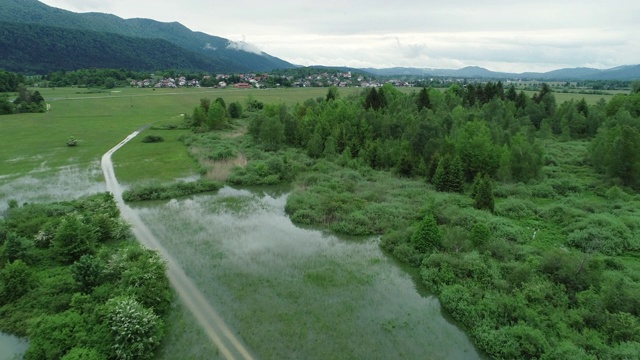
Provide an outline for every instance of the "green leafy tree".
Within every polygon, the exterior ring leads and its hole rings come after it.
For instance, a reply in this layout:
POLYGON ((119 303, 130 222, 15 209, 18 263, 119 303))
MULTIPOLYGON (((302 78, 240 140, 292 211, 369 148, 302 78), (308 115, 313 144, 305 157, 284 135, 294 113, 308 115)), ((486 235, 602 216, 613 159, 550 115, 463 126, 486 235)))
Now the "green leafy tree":
POLYGON ((196 128, 198 128, 202 126, 206 123, 207 119, 207 112, 202 106, 198 106, 194 108, 192 115, 192 126, 196 128))
POLYGON ((419 224, 417 229, 414 232, 411 238, 411 241, 415 249, 419 252, 425 254, 431 253, 435 250, 441 248, 442 234, 432 214, 428 213, 419 224))
POLYGON ((142 359, 153 359, 154 351, 159 345, 162 339, 163 331, 163 321, 149 309, 142 305, 134 299, 129 297, 118 297, 108 301, 106 305, 108 309, 106 320, 111 331, 111 335, 113 340, 113 358, 125 360, 142 359))
POLYGON ((83 255, 92 253, 96 244, 97 230, 83 222, 83 218, 79 215, 75 214, 71 214, 63 219, 56 232, 53 242, 53 246, 54 252, 60 260, 64 263, 70 264, 80 259, 83 255))
POLYGON ((107 357, 94 349, 86 349, 88 348, 73 347, 67 354, 60 359, 63 360, 107 360, 107 357))
POLYGON ((216 101, 210 107, 207 113, 207 117, 206 121, 207 127, 211 130, 220 130, 225 128, 227 124, 226 115, 226 109, 220 102, 216 101))
POLYGON ((283 145, 285 140, 284 125, 277 116, 267 116, 263 121, 260 131, 259 138, 264 149, 270 151, 276 151, 283 145))
POLYGON ((27 264, 20 260, 15 260, 15 261, 7 264, 0 272, 0 304, 12 302, 18 299, 27 293, 33 286, 35 282, 32 271, 27 264))
POLYGON ((493 176, 499 167, 500 156, 500 148, 494 144, 490 130, 485 121, 471 121, 465 123, 455 134, 455 139, 454 139, 456 151, 464 166, 465 178, 470 181, 480 172, 486 173, 493 176))
POLYGON ((238 119, 242 117, 242 111, 243 111, 241 103, 239 101, 235 101, 235 102, 230 103, 228 107, 229 116, 233 119, 238 119))
POLYGON ((2 250, 2 259, 8 262, 13 262, 19 259, 24 260, 27 253, 27 250, 24 239, 20 237, 14 232, 8 232, 4 243, 4 247, 2 250))
POLYGON ((103 280, 103 274, 104 264, 99 259, 92 255, 83 255, 80 259, 70 266, 70 270, 72 275, 82 292, 89 293, 95 287, 101 284, 103 280))

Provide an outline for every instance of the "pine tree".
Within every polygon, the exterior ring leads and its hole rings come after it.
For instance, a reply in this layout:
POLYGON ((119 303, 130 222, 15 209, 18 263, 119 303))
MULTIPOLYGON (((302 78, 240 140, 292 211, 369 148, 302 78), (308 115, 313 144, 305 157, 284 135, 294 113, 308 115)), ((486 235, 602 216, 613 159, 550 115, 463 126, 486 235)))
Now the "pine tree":
POLYGON ((490 177, 486 175, 478 174, 473 184, 472 197, 474 201, 474 207, 478 209, 484 209, 493 212, 495 207, 495 203, 493 191, 493 186, 490 177))
POLYGON ((442 234, 432 214, 430 213, 425 216, 412 236, 411 241, 415 249, 419 252, 425 254, 430 253, 437 249, 441 246, 442 234))
POLYGON ((434 186, 435 186, 436 190, 442 192, 447 191, 447 161, 446 157, 441 157, 439 160, 431 181, 434 186))
POLYGON ((416 99, 417 105, 418 111, 419 111, 425 108, 429 109, 433 108, 432 107, 430 99, 427 88, 423 87, 421 91, 419 92, 417 100, 416 99))
POLYGON ((465 178, 463 166, 461 159, 456 155, 451 161, 448 167, 448 192, 456 192, 460 193, 464 191, 464 186, 465 178))

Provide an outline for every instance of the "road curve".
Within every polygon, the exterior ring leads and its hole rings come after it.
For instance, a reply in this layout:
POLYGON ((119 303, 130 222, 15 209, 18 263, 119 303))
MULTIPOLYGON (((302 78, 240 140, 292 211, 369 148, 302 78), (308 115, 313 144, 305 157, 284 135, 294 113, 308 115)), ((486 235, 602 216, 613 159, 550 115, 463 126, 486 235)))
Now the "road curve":
POLYGON ((105 178, 107 190, 113 194, 123 218, 131 224, 134 235, 143 246, 158 251, 167 262, 167 274, 172 285, 184 303, 197 320, 205 332, 226 359, 231 360, 241 359, 250 360, 254 359, 248 347, 234 334, 215 310, 208 302, 193 282, 184 272, 180 266, 159 242, 150 230, 130 207, 124 203, 122 196, 122 189, 116 178, 111 158, 112 154, 140 133, 144 128, 132 133, 102 156, 101 165, 105 178))

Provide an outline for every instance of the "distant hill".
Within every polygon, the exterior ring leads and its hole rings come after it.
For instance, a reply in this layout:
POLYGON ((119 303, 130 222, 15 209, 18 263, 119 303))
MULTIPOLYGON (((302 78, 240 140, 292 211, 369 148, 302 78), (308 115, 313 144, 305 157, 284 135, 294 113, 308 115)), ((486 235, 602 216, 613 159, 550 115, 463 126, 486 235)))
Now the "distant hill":
POLYGON ((9 71, 40 74, 54 71, 87 68, 123 68, 140 71, 168 69, 201 70, 224 66, 205 56, 187 51, 165 40, 126 37, 121 35, 29 24, 0 23, 0 67, 9 71))
POLYGON ((494 72, 481 67, 473 66, 457 69, 406 68, 402 67, 378 69, 370 68, 365 68, 360 70, 379 76, 423 76, 446 77, 474 78, 511 79, 515 78, 524 79, 553 80, 561 81, 566 80, 631 80, 640 79, 640 65, 628 65, 604 70, 589 68, 572 68, 560 69, 542 73, 535 72, 515 73, 494 72))
MULTIPOLYGON (((139 45, 141 37, 152 42, 163 40, 177 47, 187 51, 187 59, 177 59, 176 62, 198 66, 198 70, 214 72, 233 72, 266 71, 281 68, 292 68, 294 65, 241 43, 236 43, 226 39, 198 32, 194 32, 177 22, 165 23, 147 19, 123 19, 111 14, 95 13, 76 13, 48 6, 36 0, 0 0, 0 20, 7 22, 88 31, 94 36, 105 34, 120 35, 118 44, 128 48, 139 45), (197 60, 196 53, 206 59, 197 60)), ((159 62, 141 54, 136 52, 143 57, 140 62, 148 64, 159 62)), ((20 52, 24 43, 15 41, 13 52, 20 52)), ((37 63, 25 64, 25 68, 40 68, 37 63)), ((97 67, 98 65, 87 64, 83 67, 97 67)), ((82 45, 77 43, 68 46, 82 45)), ((58 38, 62 42, 66 39, 58 38)), ((162 48, 167 48, 166 43, 162 48)), ((90 40, 87 44, 93 44, 90 40)), ((63 43, 59 46, 67 46, 63 43)))

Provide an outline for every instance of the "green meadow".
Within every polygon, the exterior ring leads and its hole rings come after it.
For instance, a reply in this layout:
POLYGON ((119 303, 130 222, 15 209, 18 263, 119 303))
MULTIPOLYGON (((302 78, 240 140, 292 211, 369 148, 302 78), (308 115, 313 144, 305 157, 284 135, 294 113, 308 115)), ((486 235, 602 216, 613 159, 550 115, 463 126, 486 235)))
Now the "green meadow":
MULTIPOLYGON (((146 125, 180 124, 185 113, 190 114, 201 98, 214 99, 221 96, 228 103, 239 101, 243 104, 249 96, 266 103, 283 103, 289 105, 303 102, 307 99, 325 96, 327 88, 267 89, 263 90, 213 89, 151 89, 123 88, 112 91, 77 88, 38 89, 51 106, 51 111, 47 113, 10 115, 0 118, 0 176, 23 175, 36 171, 46 174, 63 166, 86 168, 100 159, 101 155, 134 131, 146 125), (65 142, 71 135, 80 140, 77 147, 68 147, 65 142)), ((198 167, 188 155, 185 148, 177 139, 186 130, 156 131, 149 129, 141 135, 158 134, 166 140, 162 143, 146 144, 137 138, 114 155, 118 177, 126 183, 142 180, 170 180, 197 174, 198 167)), ((343 96, 359 92, 358 88, 340 89, 343 96)))

